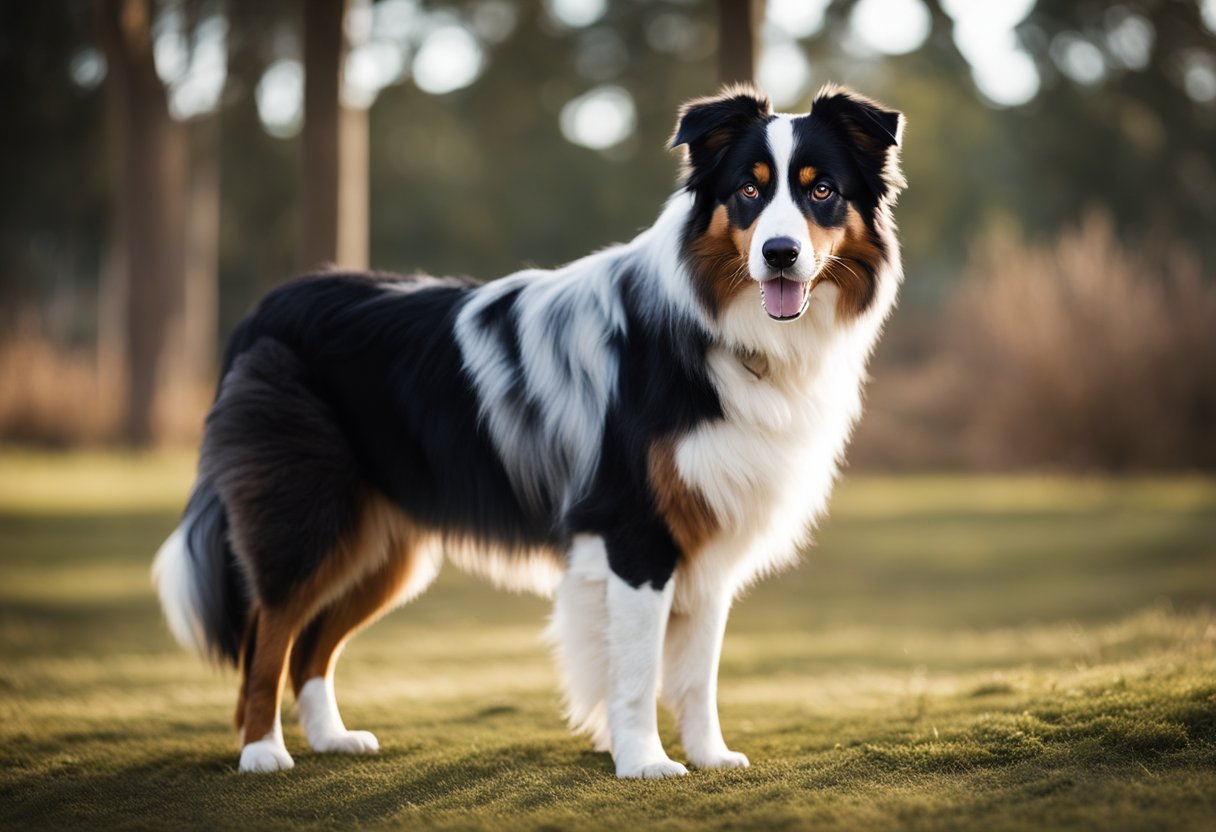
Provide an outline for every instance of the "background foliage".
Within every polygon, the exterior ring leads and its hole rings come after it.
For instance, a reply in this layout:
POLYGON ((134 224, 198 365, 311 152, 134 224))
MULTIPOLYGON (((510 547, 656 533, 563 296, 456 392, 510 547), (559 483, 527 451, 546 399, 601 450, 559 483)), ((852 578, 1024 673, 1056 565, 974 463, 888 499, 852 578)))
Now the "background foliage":
MULTIPOLYGON (((816 88, 830 80, 855 86, 909 114, 904 162, 911 185, 898 208, 907 269, 904 302, 879 353, 873 397, 883 412, 859 433, 857 461, 867 465, 1210 466, 1212 453, 1189 453, 1195 434, 1212 432, 1209 317, 1216 249, 1216 10, 1211 0, 1011 0, 993 5, 956 0, 770 0, 760 38, 760 79, 781 92, 786 110, 805 110, 816 88), (1127 390, 1174 403, 1179 389, 1199 391, 1163 409, 1167 421, 1182 411, 1177 448, 1158 454, 1110 450, 1164 424, 1128 417, 1119 435, 1073 452, 1047 441, 1008 441, 1001 428, 1029 409, 1049 429, 1031 384, 1021 404, 998 419, 978 405, 987 375, 973 363, 942 369, 996 309, 983 288, 970 292, 973 315, 955 301, 961 282, 1043 280, 1036 252, 1068 238, 1092 215, 1109 228, 1105 248, 1062 266, 1061 281, 1089 269, 1086 308, 1126 344, 1143 325, 1166 331, 1149 370, 1124 371, 1111 355, 1097 357, 1110 379, 1104 400, 1073 392, 1088 403, 1065 418, 1088 425, 1096 411, 1121 404, 1127 390), (1008 63, 987 82, 982 20, 1006 20, 1009 51, 1034 67, 1008 63), (909 44, 875 40, 874 9, 923 35, 909 44), (992 422, 982 441, 947 447, 940 441, 958 420, 992 422), (1196 276, 1185 300, 1164 287, 1181 261, 1196 276), (1104 291, 1107 279, 1144 284, 1130 294, 1104 291), (1195 322, 1184 339, 1169 335, 1178 314, 1195 322), (997 103, 1020 71, 1034 83, 997 103), (1117 309, 1115 296, 1134 303, 1155 292, 1156 300, 1134 311, 1117 309), (948 402, 945 415, 922 402, 948 402)), ((651 221, 676 182, 677 160, 666 148, 678 103, 716 88, 719 5, 702 0, 605 3, 595 0, 352 3, 351 43, 399 66, 361 88, 368 119, 369 260, 373 268, 496 277, 528 264, 553 266, 633 234, 651 221), (572 101, 607 89, 628 99, 632 119, 619 142, 594 150, 562 134, 572 101), (479 50, 479 68, 457 89, 427 92, 421 61, 436 28, 468 32, 479 50)), ((0 398, 0 438, 66 443, 112 439, 123 409, 121 371, 106 375, 105 276, 115 250, 116 139, 94 5, 81 0, 7 5, 0 12, 0 92, 8 115, 0 150, 0 359, 10 391, 0 398), (58 384, 95 360, 100 368, 93 379, 58 384)), ((219 312, 205 319, 210 354, 259 294, 301 270, 301 181, 307 180, 297 123, 272 122, 259 109, 259 91, 276 70, 302 59, 304 5, 158 0, 150 5, 158 64, 176 120, 189 133, 191 153, 218 157, 219 222, 212 269, 219 312), (205 57, 221 43, 222 82, 209 106, 182 113, 205 57)), ((176 390, 162 377, 155 434, 164 442, 193 439, 212 379, 204 368, 192 390, 176 390)), ((1070 386, 1090 371, 1072 360, 1086 345, 1067 308, 1057 339, 1040 351, 1070 386)), ((1033 374, 1025 349, 1001 357, 1012 380, 1033 374)), ((989 348, 1035 337, 1031 327, 989 340, 989 348)), ((1090 431, 1080 428, 1066 441, 1086 445, 1090 431)))

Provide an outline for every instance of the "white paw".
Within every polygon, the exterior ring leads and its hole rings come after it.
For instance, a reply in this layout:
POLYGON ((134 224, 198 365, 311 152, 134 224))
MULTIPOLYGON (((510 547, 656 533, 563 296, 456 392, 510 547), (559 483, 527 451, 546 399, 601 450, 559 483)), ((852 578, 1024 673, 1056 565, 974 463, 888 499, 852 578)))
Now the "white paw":
POLYGON ((283 745, 273 740, 261 740, 247 744, 243 747, 240 759, 239 768, 240 772, 271 772, 291 769, 294 765, 294 761, 283 745))
POLYGON ((639 764, 618 764, 616 772, 618 778, 625 779, 661 779, 688 775, 688 769, 680 763, 665 758, 639 764))
POLYGON ((325 734, 315 739, 310 738, 310 744, 314 751, 320 753, 373 754, 379 752, 379 744, 375 735, 367 731, 342 731, 325 734))
POLYGON ((729 769, 748 768, 750 764, 748 758, 745 754, 726 749, 701 755, 690 755, 690 762, 698 769, 729 769))

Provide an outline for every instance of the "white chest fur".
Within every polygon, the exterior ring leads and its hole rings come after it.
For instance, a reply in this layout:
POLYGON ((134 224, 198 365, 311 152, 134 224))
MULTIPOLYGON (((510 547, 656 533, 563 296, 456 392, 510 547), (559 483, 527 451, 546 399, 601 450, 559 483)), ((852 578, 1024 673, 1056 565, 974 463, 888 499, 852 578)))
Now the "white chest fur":
POLYGON ((676 448, 676 468, 687 483, 702 494, 720 522, 720 533, 679 569, 674 608, 683 609, 724 591, 734 594, 761 575, 792 563, 819 518, 824 513, 842 452, 861 409, 861 386, 876 327, 838 329, 831 312, 833 297, 823 297, 810 311, 799 330, 759 318, 758 303, 732 309, 726 321, 744 346, 715 348, 709 356, 709 367, 724 409, 724 419, 704 425, 684 438, 676 448), (757 378, 757 362, 745 357, 748 348, 765 354, 767 363, 757 378), (774 336, 785 339, 779 344, 768 340, 774 336))

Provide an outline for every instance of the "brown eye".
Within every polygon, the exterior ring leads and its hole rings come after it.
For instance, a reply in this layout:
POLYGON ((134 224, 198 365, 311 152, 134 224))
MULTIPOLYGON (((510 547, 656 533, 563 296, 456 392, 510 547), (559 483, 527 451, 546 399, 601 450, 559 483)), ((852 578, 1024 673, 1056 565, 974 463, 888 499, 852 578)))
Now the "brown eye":
POLYGON ((749 200, 757 198, 759 194, 758 188, 752 183, 748 183, 741 188, 739 192, 742 196, 749 200))
POLYGON ((824 201, 831 197, 835 192, 834 188, 829 183, 821 182, 814 186, 812 193, 812 197, 817 201, 824 201))

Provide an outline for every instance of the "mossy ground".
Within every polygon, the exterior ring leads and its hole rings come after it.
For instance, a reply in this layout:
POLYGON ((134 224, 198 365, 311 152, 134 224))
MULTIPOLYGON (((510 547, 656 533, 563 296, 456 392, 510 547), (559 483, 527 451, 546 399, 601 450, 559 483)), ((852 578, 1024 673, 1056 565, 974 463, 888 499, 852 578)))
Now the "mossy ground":
MULTIPOLYGON (((636 783, 615 781, 609 760, 563 728, 551 664, 539 637, 547 609, 542 600, 497 592, 448 568, 429 593, 360 636, 345 653, 337 683, 349 726, 375 730, 385 750, 374 758, 321 757, 307 753, 288 706, 287 741, 298 763, 291 773, 239 776, 230 718, 236 678, 178 650, 161 622, 146 573, 154 550, 173 525, 191 474, 188 458, 7 455, 0 455, 0 822, 4 828, 325 828, 354 826, 419 828, 624 829, 1211 829, 1216 813, 1216 506, 1216 481, 1201 479, 1110 481, 1042 478, 852 477, 840 487, 831 516, 800 568, 762 583, 736 606, 726 644, 721 677, 722 716, 728 741, 753 760, 749 771, 698 772, 678 781, 636 783)), ((681 753, 669 718, 662 730, 675 757, 681 753)))

